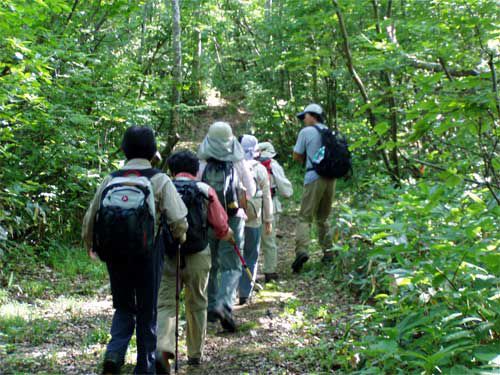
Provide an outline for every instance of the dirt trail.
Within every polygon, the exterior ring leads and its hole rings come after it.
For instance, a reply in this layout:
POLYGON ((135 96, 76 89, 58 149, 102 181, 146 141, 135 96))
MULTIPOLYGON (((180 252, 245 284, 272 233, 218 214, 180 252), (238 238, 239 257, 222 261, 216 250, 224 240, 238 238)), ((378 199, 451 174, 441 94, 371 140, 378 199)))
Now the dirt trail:
MULTIPOLYGON (((293 248, 295 213, 293 209, 282 216, 279 227, 279 263, 280 281, 266 284, 264 290, 256 294, 248 306, 236 307, 235 316, 239 324, 239 331, 234 334, 222 333, 219 324, 209 324, 203 365, 198 368, 187 367, 184 340, 181 341, 180 374, 219 374, 262 373, 297 374, 317 372, 317 368, 295 354, 297 349, 314 346, 319 336, 323 335, 324 321, 312 322, 314 329, 304 323, 305 306, 327 304, 330 311, 347 311, 351 302, 348 296, 331 290, 332 286, 323 280, 299 277, 291 274, 290 265, 294 257, 293 248), (331 301, 323 301, 325 290, 329 291, 331 301)), ((94 374, 99 373, 113 312, 109 288, 106 282, 92 296, 80 296, 73 291, 78 291, 78 280, 72 285, 66 285, 67 295, 56 298, 39 299, 14 307, 24 311, 13 311, 11 316, 23 316, 24 321, 17 322, 25 329, 14 344, 8 344, 0 353, 1 373, 39 373, 94 374)), ((230 116, 225 116, 224 106, 220 107, 215 106, 208 109, 195 125, 184 131, 193 135, 190 139, 200 141, 212 121, 221 118, 243 127, 250 115, 238 109, 230 116)), ((136 355, 135 341, 133 337, 122 373, 132 373, 136 355)), ((313 253, 310 262, 319 263, 319 256, 313 253)), ((179 144, 179 147, 193 147, 195 142, 179 144)))

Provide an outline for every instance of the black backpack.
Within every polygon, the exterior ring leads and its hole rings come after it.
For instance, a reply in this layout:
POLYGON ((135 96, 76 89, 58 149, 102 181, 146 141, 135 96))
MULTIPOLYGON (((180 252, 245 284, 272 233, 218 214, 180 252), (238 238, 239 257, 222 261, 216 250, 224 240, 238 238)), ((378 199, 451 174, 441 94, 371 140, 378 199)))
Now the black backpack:
POLYGON ((349 150, 347 141, 345 137, 327 128, 321 128, 315 124, 314 128, 320 133, 322 146, 314 156, 310 160, 312 164, 312 168, 308 168, 308 170, 313 170, 322 177, 329 179, 334 179, 347 176, 352 169, 351 154, 349 150))
POLYGON ((216 192, 219 200, 229 216, 234 216, 238 212, 239 206, 239 201, 236 189, 236 179, 233 164, 232 162, 218 161, 220 160, 212 159, 207 160, 207 164, 202 175, 201 180, 213 188, 216 192))
POLYGON ((136 256, 148 256, 153 253, 155 238, 155 217, 154 192, 150 180, 155 175, 161 171, 151 168, 140 170, 121 170, 111 174, 112 179, 104 189, 100 198, 100 203, 94 220, 93 243, 93 249, 99 256, 101 260, 105 261, 136 256))
POLYGON ((186 237, 186 241, 181 245, 181 255, 188 255, 203 251, 208 247, 208 216, 207 205, 208 199, 199 188, 196 181, 188 180, 173 180, 174 184, 177 190, 188 210, 187 220, 189 225, 186 237))

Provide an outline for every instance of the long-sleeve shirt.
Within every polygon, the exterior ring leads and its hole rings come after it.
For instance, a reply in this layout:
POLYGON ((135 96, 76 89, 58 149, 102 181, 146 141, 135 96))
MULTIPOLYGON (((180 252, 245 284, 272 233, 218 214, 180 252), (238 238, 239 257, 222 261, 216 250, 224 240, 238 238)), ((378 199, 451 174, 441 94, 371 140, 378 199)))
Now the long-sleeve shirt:
POLYGON ((284 170, 280 164, 276 160, 272 159, 271 162, 272 175, 271 178, 271 188, 276 188, 277 192, 273 199, 274 207, 274 211, 276 214, 282 212, 282 208, 281 203, 279 200, 278 193, 281 197, 288 198, 293 195, 293 188, 292 184, 289 180, 285 175, 284 170))
POLYGON ((257 227, 263 224, 261 222, 268 223, 273 222, 273 203, 271 191, 271 187, 269 175, 266 168, 259 162, 255 160, 246 161, 258 188, 256 195, 249 201, 249 205, 255 203, 253 209, 257 209, 256 218, 247 221, 245 225, 249 227, 257 227))
MULTIPOLYGON (((207 209, 207 219, 210 226, 214 229, 215 235, 218 239, 220 239, 227 235, 229 229, 227 213, 218 198, 217 194, 213 188, 202 182, 198 181, 197 185, 200 190, 206 197, 208 202, 207 209)), ((180 173, 175 176, 175 180, 196 180, 196 177, 188 173, 180 173)))
MULTIPOLYGON (((160 217, 161 214, 165 214, 173 236, 181 242, 184 242, 188 226, 186 218, 187 214, 187 209, 169 177, 163 173, 159 173, 151 178, 151 184, 154 191, 156 217, 160 217)), ((113 177, 107 176, 98 188, 84 217, 82 231, 82 238, 87 249, 92 249, 94 219, 99 208, 102 193, 113 177)), ((150 162, 145 159, 132 159, 127 162, 122 169, 125 170, 138 170, 151 168, 150 162)))

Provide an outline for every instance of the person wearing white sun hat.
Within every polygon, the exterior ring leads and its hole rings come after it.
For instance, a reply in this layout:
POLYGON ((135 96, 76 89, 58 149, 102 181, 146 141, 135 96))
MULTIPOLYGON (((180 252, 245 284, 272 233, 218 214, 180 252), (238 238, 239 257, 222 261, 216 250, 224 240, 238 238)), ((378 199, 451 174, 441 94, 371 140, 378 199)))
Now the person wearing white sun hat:
POLYGON ((258 159, 267 170, 269 175, 271 186, 271 193, 273 202, 274 216, 274 220, 272 226, 272 232, 268 234, 264 232, 261 239, 262 252, 264 257, 263 270, 266 282, 278 279, 277 269, 278 253, 278 248, 276 242, 276 229, 279 222, 279 216, 282 211, 282 206, 279 197, 288 198, 293 195, 293 188, 292 184, 286 176, 283 168, 275 158, 277 154, 271 142, 261 142, 258 146, 260 154, 258 159))
MULTIPOLYGON (((236 244, 240 249, 244 249, 244 228, 246 215, 243 209, 244 202, 255 195, 256 187, 254 180, 244 161, 244 150, 233 134, 231 126, 225 122, 216 122, 210 126, 208 133, 198 149, 198 156, 201 161, 198 176, 202 181, 214 188, 229 217, 229 225, 233 231, 236 244)), ((232 312, 232 308, 242 269, 241 263, 230 242, 217 239, 211 230, 209 236, 209 242, 212 258, 212 267, 210 274, 208 288, 208 320, 213 321, 219 320, 226 331, 235 332, 236 326, 232 312)))
MULTIPOLYGON (((246 213, 247 217, 245 225, 245 236, 244 257, 254 281, 256 276, 260 249, 261 236, 265 233, 269 235, 272 231, 273 215, 273 207, 270 184, 270 180, 266 168, 259 161, 254 159, 259 158, 260 153, 258 149, 258 141, 256 137, 252 135, 244 135, 238 139, 242 145, 245 152, 245 161, 252 174, 257 186, 257 191, 254 197, 248 201, 246 213)), ((239 302, 241 306, 248 302, 253 290, 253 284, 246 275, 248 274, 243 273, 239 285, 239 302)))

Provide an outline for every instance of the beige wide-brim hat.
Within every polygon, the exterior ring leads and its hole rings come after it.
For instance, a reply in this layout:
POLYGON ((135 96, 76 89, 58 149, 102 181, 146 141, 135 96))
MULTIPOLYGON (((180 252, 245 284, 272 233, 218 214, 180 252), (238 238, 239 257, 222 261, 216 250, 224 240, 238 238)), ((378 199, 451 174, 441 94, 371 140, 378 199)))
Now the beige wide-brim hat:
POLYGON ((208 137, 209 137, 214 140, 216 139, 224 142, 228 142, 232 140, 233 138, 232 128, 231 127, 228 123, 219 121, 212 124, 209 129, 208 133, 208 137))
POLYGON ((221 161, 230 161, 234 162, 244 159, 244 152, 242 147, 233 134, 231 126, 228 123, 219 121, 211 125, 205 138, 198 148, 198 157, 203 160, 207 160, 211 158, 221 161))
POLYGON ((258 144, 258 148, 260 152, 260 156, 264 158, 274 158, 277 154, 275 150, 273 145, 269 142, 262 142, 258 144))

